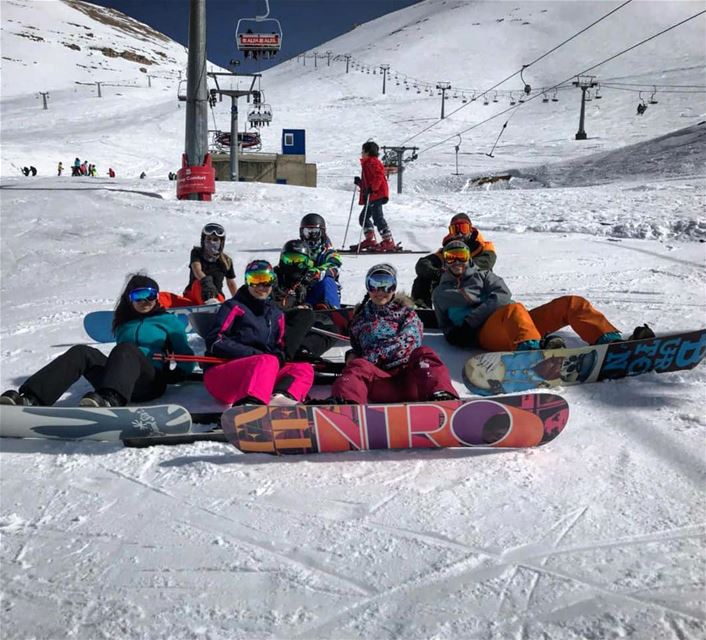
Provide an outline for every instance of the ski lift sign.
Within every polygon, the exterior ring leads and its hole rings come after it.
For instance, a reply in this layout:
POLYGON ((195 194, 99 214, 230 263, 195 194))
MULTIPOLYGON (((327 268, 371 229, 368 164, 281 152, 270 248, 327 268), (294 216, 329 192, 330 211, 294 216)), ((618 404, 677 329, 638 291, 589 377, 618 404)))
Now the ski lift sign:
POLYGON ((240 46, 247 49, 258 49, 266 50, 279 49, 280 43, 279 35, 275 33, 270 34, 254 33, 243 33, 238 35, 240 46))

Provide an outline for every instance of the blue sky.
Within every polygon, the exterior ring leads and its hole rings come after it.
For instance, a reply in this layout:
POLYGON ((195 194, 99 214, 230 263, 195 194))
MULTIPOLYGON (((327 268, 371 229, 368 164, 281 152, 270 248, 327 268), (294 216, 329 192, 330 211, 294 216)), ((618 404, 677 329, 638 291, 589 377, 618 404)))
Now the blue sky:
MULTIPOLYGON (((279 19, 283 32, 283 44, 281 52, 273 59, 259 62, 245 61, 235 48, 234 39, 235 26, 239 18, 253 17, 265 11, 265 0, 207 0, 207 53, 209 60, 225 67, 232 58, 241 60, 240 72, 256 72, 318 45, 350 30, 353 24, 366 22, 380 16, 416 3, 420 0, 270 0, 270 17, 279 19)), ((114 8, 149 25, 186 46, 188 38, 188 0, 89 0, 94 4, 114 8)))

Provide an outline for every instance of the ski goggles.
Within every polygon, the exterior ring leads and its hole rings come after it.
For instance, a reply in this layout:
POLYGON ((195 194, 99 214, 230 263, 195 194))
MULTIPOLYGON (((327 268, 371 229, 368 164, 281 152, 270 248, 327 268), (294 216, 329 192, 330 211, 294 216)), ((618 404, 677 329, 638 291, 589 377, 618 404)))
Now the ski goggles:
POLYGON ((203 226, 202 234, 207 235, 215 235, 218 237, 224 237, 226 233, 224 227, 217 223, 210 223, 203 226))
POLYGON ((449 226, 449 233, 452 235, 461 235, 466 236, 470 234, 472 229, 472 225, 469 221, 462 220, 451 223, 449 226))
POLYGON ((283 266, 295 266, 301 269, 306 268, 310 268, 313 264, 310 257, 304 254, 291 252, 287 252, 280 255, 280 261, 283 266))
POLYGON ((460 247, 456 248, 444 249, 443 254, 444 261, 448 264, 461 263, 465 263, 470 261, 470 250, 466 247, 460 247))
POLYGON ((273 286, 276 280, 276 276, 271 266, 268 262, 263 261, 261 264, 252 266, 245 271, 245 282, 248 286, 257 287, 269 287, 273 286))
POLYGON ((319 227, 302 227, 300 230, 301 239, 306 240, 318 240, 322 238, 322 229, 319 227))
POLYGON ((156 289, 149 287, 145 288, 141 288, 135 289, 129 292, 129 298, 131 302, 138 302, 147 301, 152 302, 156 300, 158 296, 158 292, 156 289))
POLYGON ((390 293, 396 291, 397 282, 395 276, 388 273, 373 273, 368 276, 366 280, 366 288, 368 292, 379 292, 390 293))

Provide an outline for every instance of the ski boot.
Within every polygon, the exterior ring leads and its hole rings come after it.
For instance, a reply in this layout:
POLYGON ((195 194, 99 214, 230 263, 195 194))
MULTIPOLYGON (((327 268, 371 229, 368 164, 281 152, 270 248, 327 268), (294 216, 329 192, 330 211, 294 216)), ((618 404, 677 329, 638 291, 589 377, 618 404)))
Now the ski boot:
POLYGON ((373 251, 377 249, 378 245, 375 237, 375 233, 373 229, 365 230, 365 235, 363 241, 358 245, 351 245, 350 250, 358 252, 369 251, 373 251))
POLYGON ((20 393, 15 390, 9 390, 0 395, 0 405, 23 406, 39 406, 40 404, 39 400, 33 395, 29 393, 20 393))
POLYGON ((540 341, 540 349, 545 350, 562 349, 566 349, 566 344, 563 338, 557 335, 551 335, 547 334, 540 341))
POLYGON ((376 250, 379 252, 395 252, 398 248, 393 239, 391 234, 389 230, 386 230, 383 234, 382 241, 377 245, 376 250))

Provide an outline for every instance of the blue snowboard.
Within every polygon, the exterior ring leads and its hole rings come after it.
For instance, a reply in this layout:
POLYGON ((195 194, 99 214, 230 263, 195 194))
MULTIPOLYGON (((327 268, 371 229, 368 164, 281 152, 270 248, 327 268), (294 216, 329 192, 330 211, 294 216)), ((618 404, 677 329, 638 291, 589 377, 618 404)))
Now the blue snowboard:
POLYGON ((653 371, 659 373, 690 369, 696 367, 706 355, 706 329, 669 335, 648 339, 566 349, 484 353, 470 358, 464 366, 463 379, 468 389, 474 394, 483 395, 524 392, 531 389, 565 386, 633 376, 653 371))
MULTIPOLYGON (((84 329, 90 338, 96 342, 103 343, 113 342, 115 338, 112 332, 112 324, 114 315, 114 311, 95 311, 87 314, 84 318, 83 323, 84 329)), ((189 316, 192 312, 211 313, 215 313, 220 309, 220 304, 168 308, 167 311, 175 315, 184 323, 187 333, 194 331, 189 322, 189 316)))

